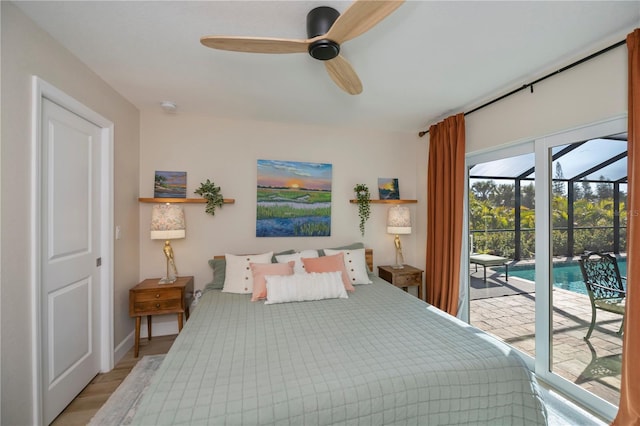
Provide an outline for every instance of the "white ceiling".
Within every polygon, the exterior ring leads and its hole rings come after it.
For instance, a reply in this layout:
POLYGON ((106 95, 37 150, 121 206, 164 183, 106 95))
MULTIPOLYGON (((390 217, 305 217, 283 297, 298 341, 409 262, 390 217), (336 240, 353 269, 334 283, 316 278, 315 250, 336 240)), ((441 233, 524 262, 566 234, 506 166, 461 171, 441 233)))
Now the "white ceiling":
POLYGON ((621 40, 640 23, 640 1, 509 1, 408 1, 369 32, 343 44, 341 53, 353 66, 363 83, 363 94, 354 96, 343 93, 329 78, 323 65, 306 54, 262 54, 219 51, 204 47, 199 42, 200 36, 214 34, 292 38, 306 39, 306 12, 317 6, 331 6, 343 12, 351 3, 340 1, 237 1, 67 1, 18 1, 18 7, 141 110, 157 108, 162 100, 172 100, 178 104, 178 113, 191 113, 272 121, 297 122, 408 132, 416 132, 452 113, 465 111, 586 55, 621 40))

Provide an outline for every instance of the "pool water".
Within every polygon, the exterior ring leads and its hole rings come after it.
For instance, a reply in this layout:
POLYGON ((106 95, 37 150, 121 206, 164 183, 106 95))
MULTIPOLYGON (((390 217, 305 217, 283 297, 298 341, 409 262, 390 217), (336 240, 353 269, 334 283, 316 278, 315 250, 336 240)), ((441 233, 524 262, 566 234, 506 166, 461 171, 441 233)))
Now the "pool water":
MULTIPOLYGON (((563 262, 554 264, 553 271, 554 287, 560 288, 571 291, 583 294, 587 294, 579 264, 576 262, 563 262)), ((509 276, 513 276, 532 281, 535 281, 535 268, 533 264, 531 265, 518 265, 509 267, 509 276)), ((618 265, 621 276, 626 276, 626 259, 618 259, 618 265)), ((503 273, 505 268, 499 268, 503 273)))

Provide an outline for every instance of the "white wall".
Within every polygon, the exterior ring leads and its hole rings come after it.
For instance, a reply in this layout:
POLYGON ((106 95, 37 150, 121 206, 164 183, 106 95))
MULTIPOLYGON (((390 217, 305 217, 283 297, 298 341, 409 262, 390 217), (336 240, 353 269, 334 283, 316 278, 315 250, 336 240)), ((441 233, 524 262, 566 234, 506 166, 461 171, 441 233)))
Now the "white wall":
MULTIPOLYGON (((159 110, 141 112, 140 197, 152 197, 155 170, 187 171, 187 197, 198 198, 193 192, 201 182, 211 179, 219 186, 225 198, 235 198, 235 204, 225 205, 213 217, 204 213, 204 204, 184 204, 188 233, 185 239, 172 241, 179 274, 194 275, 196 288, 202 288, 213 276, 206 260, 217 254, 274 251, 289 249, 325 248, 361 241, 374 250, 375 265, 389 264, 395 261, 393 236, 386 233, 385 221, 388 205, 373 205, 364 238, 359 233, 357 207, 348 200, 354 198, 353 187, 358 183, 367 183, 373 198, 378 198, 377 177, 398 177, 401 198, 418 199, 418 204, 409 204, 414 222, 419 208, 424 206, 425 194, 417 192, 416 175, 427 159, 422 156, 423 141, 419 141, 415 133, 390 133, 262 122, 230 120, 204 116, 163 113, 159 110), (332 164, 332 228, 330 237, 302 238, 259 238, 255 236, 257 159, 286 160, 332 164)), ((162 252, 162 241, 150 240, 149 231, 152 204, 140 204, 140 279, 161 276, 165 268, 165 258, 162 252)), ((402 237, 406 262, 421 267, 425 260, 417 255, 416 245, 425 244, 417 222, 415 233, 402 237)), ((158 333, 177 331, 175 318, 153 318, 158 333), (163 319, 169 329, 162 329, 163 319)))
POLYGON ((123 239, 114 242, 115 255, 114 264, 114 340, 116 345, 128 335, 134 326, 128 315, 128 289, 137 283, 139 272, 138 249, 138 218, 137 185, 139 161, 139 114, 137 109, 37 26, 12 4, 6 1, 1 3, 2 10, 1 33, 2 50, 1 149, 1 245, 1 311, 2 363, 1 367, 2 405, 1 425, 32 425, 33 398, 32 379, 32 342, 30 268, 31 128, 31 76, 36 75, 73 97, 115 124, 114 181, 114 221, 123 228, 123 239))
MULTIPOLYGON (((627 49, 625 44, 617 48, 535 85, 533 94, 527 89, 465 117, 466 127, 466 149, 467 153, 489 150, 510 143, 528 140, 625 114, 627 110, 627 49)), ((625 38, 626 33, 614 39, 618 41, 625 38)))

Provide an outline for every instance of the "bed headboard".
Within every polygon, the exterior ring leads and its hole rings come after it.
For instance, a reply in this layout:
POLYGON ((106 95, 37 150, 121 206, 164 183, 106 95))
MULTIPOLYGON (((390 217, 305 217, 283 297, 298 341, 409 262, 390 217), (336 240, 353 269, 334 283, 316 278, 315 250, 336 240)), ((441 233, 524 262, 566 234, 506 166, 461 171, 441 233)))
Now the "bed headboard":
POLYGON ((366 263, 370 271, 373 272, 373 250, 369 248, 366 248, 365 251, 365 257, 366 263))
MULTIPOLYGON (((370 271, 373 272, 373 249, 367 248, 365 248, 365 257, 366 263, 370 271)), ((212 258, 216 259, 223 259, 226 257, 223 255, 217 255, 212 258)))

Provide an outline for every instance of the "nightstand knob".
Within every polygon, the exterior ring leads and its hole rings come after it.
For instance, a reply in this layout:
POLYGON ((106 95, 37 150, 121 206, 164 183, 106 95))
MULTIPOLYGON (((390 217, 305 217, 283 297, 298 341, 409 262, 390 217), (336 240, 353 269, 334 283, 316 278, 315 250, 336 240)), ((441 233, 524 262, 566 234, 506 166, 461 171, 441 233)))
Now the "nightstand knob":
POLYGON ((160 296, 160 294, 156 294, 155 297, 155 298, 159 298, 160 296))
POLYGON ((159 302, 157 305, 156 303, 156 308, 159 308, 160 306, 159 302))

